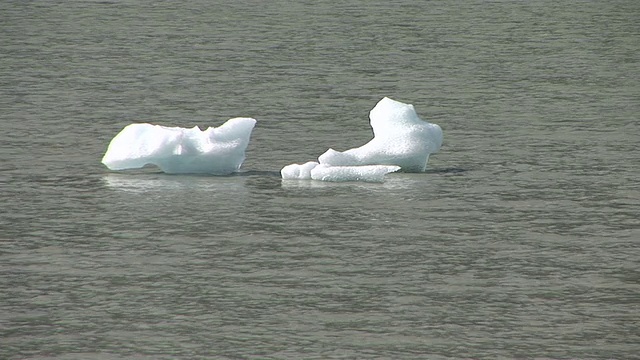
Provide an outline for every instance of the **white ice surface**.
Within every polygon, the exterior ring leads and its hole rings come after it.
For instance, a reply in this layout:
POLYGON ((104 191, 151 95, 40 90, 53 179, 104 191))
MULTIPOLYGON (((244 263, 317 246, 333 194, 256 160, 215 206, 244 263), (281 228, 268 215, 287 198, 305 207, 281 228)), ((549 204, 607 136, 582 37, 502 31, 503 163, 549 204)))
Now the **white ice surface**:
POLYGON ((283 179, 292 180, 311 180, 311 170, 315 168, 319 164, 316 162, 308 162, 302 165, 298 164, 294 164, 288 165, 281 169, 281 175, 283 179))
POLYGON ((419 118, 413 106, 384 97, 370 112, 370 124, 373 130, 374 138, 364 145, 341 152, 329 149, 318 158, 320 164, 334 166, 383 165, 393 165, 400 166, 404 172, 421 172, 425 171, 430 154, 438 151, 442 145, 443 134, 439 125, 426 122, 419 118))
POLYGON ((380 165, 356 166, 331 166, 320 164, 316 162, 308 162, 302 165, 296 164, 292 164, 284 167, 281 171, 282 178, 285 180, 314 180, 338 182, 355 181, 376 182, 380 182, 384 181, 384 176, 389 173, 399 170, 400 166, 380 165))
POLYGON ((235 172, 239 169, 245 158, 245 151, 257 120, 250 118, 233 118, 216 128, 210 127, 202 132, 197 126, 190 129, 177 127, 170 127, 148 124, 130 124, 112 139, 102 161, 110 170, 119 170, 140 168, 148 164, 157 165, 164 173, 201 173, 223 175, 235 172))

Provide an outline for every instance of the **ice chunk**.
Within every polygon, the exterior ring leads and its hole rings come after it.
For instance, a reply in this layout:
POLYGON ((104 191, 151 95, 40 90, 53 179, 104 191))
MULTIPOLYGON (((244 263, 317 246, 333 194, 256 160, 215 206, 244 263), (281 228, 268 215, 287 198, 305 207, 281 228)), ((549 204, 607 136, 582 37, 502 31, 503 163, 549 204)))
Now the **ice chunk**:
POLYGON ((311 179, 311 170, 315 168, 319 164, 316 162, 308 162, 302 165, 296 164, 292 164, 284 167, 281 171, 281 175, 283 179, 307 180, 311 179))
POLYGON ((384 181, 384 175, 401 169, 406 172, 421 172, 425 171, 430 154, 438 151, 441 147, 443 136, 441 128, 436 124, 431 124, 420 119, 412 105, 399 102, 385 97, 370 111, 370 123, 374 133, 374 138, 366 144, 360 147, 341 152, 330 149, 320 156, 317 162, 309 162, 302 165, 294 164, 286 166, 281 170, 282 179, 308 179, 328 181, 384 181))
POLYGON ((313 180, 330 181, 354 181, 377 182, 383 182, 386 174, 400 170, 400 166, 382 165, 352 166, 329 166, 322 164, 320 164, 311 170, 311 177, 313 180))
POLYGON ((329 166, 312 162, 308 162, 302 165, 296 164, 292 164, 284 167, 281 171, 282 178, 286 180, 314 180, 340 182, 349 181, 380 182, 384 181, 384 175, 399 170, 400 166, 380 165, 356 166, 329 166))
POLYGON ((440 148, 443 138, 442 130, 439 125, 426 122, 420 119, 412 105, 396 101, 385 97, 370 111, 370 124, 373 130, 374 138, 366 144, 359 147, 340 152, 330 149, 318 158, 320 164, 332 166, 379 165, 395 165, 400 166, 404 172, 421 172, 425 171, 430 153, 436 153, 440 148))
POLYGON ((250 118, 235 118, 229 120, 217 128, 211 127, 203 131, 196 126, 190 129, 175 127, 170 127, 148 124, 130 124, 112 139, 101 162, 112 170, 118 170, 140 168, 148 164, 152 164, 157 166, 166 173, 202 173, 220 175, 230 174, 238 170, 245 159, 245 151, 257 120, 250 118))

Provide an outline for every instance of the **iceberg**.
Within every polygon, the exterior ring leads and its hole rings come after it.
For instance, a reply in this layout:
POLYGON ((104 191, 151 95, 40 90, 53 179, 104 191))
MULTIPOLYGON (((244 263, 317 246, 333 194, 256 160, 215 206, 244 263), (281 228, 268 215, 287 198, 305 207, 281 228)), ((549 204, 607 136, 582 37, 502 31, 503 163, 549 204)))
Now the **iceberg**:
POLYGON ((245 158, 245 151, 248 145, 256 120, 252 118, 232 118, 217 128, 210 127, 203 131, 197 126, 192 128, 168 127, 145 123, 128 125, 112 139, 101 162, 112 170, 119 170, 141 168, 148 164, 157 165, 163 172, 173 174, 184 174, 188 173, 201 174, 226 175, 238 171, 245 158))
POLYGON ((400 170, 400 166, 380 165, 356 166, 330 166, 313 162, 308 162, 302 165, 296 164, 292 164, 284 167, 281 171, 281 175, 284 180, 314 180, 338 182, 353 181, 376 182, 383 182, 386 174, 400 170))
POLYGON ((404 103, 385 97, 371 110, 369 116, 374 138, 367 143, 359 147, 340 152, 331 148, 318 157, 318 162, 311 161, 301 165, 297 164, 288 165, 281 169, 281 175, 283 179, 335 181, 361 181, 382 182, 386 174, 400 170, 407 172, 424 172, 427 166, 429 155, 439 151, 443 140, 443 132, 439 125, 423 121, 417 114, 413 105, 404 103))
POLYGON ((375 107, 370 111, 370 124, 373 130, 374 138, 362 146, 341 152, 329 149, 317 159, 320 164, 335 166, 384 165, 391 165, 400 166, 403 172, 425 172, 430 154, 438 152, 442 144, 443 138, 443 132, 439 125, 423 121, 417 114, 413 105, 404 103, 385 97, 377 103, 375 107))

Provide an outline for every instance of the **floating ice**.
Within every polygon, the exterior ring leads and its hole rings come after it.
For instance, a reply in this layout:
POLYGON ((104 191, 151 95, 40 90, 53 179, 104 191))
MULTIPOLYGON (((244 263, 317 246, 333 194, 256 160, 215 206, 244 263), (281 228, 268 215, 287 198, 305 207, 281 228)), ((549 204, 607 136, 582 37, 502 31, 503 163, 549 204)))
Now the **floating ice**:
POLYGON ((203 131, 196 126, 190 129, 175 127, 170 127, 148 124, 130 124, 112 139, 102 161, 110 170, 118 170, 140 168, 148 164, 152 164, 157 166, 166 173, 201 173, 223 175, 235 172, 239 169, 245 158, 245 151, 248 145, 251 133, 256 123, 256 119, 248 118, 235 118, 229 120, 217 128, 211 127, 203 131))
POLYGON ((308 162, 302 165, 296 164, 292 164, 284 167, 281 171, 282 178, 286 180, 314 180, 340 182, 349 181, 380 182, 384 181, 384 175, 399 170, 400 166, 382 165, 354 166, 330 166, 313 162, 308 162))
POLYGON ((380 182, 384 181, 384 175, 400 170, 400 166, 382 165, 354 166, 329 166, 321 164, 311 170, 311 178, 314 180, 329 181, 333 181, 337 182, 342 181, 355 181, 376 182, 380 182))
POLYGON ((363 146, 340 152, 330 149, 318 158, 320 164, 335 166, 380 165, 393 165, 400 166, 404 172, 421 172, 425 171, 430 154, 438 151, 442 145, 443 134, 439 125, 426 122, 420 119, 412 105, 396 101, 385 97, 370 111, 370 124, 373 130, 374 138, 363 146))
POLYGON ((311 171, 320 164, 311 161, 301 165, 299 164, 294 164, 288 165, 281 169, 281 175, 283 179, 292 180, 311 180, 311 171))
POLYGON ((296 179, 301 180, 308 179, 328 181, 373 181, 380 182, 384 180, 384 175, 401 169, 406 172, 422 172, 426 170, 429 155, 436 152, 440 149, 443 138, 442 129, 436 124, 431 124, 420 119, 412 105, 396 101, 385 97, 370 111, 370 122, 375 137, 363 146, 340 152, 330 149, 320 156, 317 162, 309 162, 301 165, 293 164, 284 167, 281 171, 282 179, 296 179))

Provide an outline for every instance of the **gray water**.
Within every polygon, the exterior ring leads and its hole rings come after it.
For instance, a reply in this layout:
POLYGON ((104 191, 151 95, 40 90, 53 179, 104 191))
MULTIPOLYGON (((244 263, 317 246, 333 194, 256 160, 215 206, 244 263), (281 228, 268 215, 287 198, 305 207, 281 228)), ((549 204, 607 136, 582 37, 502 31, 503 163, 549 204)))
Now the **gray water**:
POLYGON ((547 358, 632 359, 640 354, 640 150, 640 2, 634 0, 590 1, 170 1, 4 1, 0 5, 0 358, 5 359, 352 359, 547 358), (389 174, 385 183, 282 182, 278 172, 287 163, 311 161, 330 147, 341 151, 369 141, 368 112, 384 95, 414 105, 422 118, 442 126, 446 137, 441 152, 432 156, 426 174, 389 174), (170 126, 216 126, 237 115, 258 118, 241 175, 222 177, 165 175, 153 168, 112 174, 99 162, 111 138, 130 122, 150 122, 170 126))

